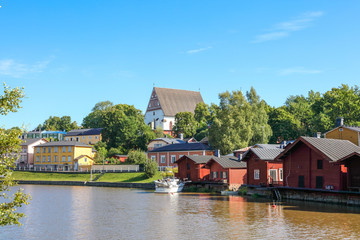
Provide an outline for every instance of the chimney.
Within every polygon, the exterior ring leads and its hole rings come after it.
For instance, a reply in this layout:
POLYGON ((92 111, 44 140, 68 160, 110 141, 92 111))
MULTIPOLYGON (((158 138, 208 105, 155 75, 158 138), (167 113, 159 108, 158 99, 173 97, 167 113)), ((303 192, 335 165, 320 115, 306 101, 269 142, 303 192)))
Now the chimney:
POLYGON ((321 132, 316 132, 315 137, 317 138, 321 138, 321 132))
POLYGON ((179 136, 180 139, 183 140, 183 133, 180 133, 179 136))
POLYGON ((337 117, 336 120, 336 127, 343 126, 344 124, 344 118, 342 117, 337 117))

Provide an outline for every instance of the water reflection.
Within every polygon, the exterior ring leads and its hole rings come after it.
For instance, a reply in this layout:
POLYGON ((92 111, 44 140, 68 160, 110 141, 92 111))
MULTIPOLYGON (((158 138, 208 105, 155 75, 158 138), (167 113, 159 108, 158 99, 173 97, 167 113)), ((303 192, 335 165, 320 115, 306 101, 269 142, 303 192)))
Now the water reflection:
POLYGON ((255 199, 237 196, 217 196, 206 194, 155 194, 150 191, 110 188, 24 185, 25 191, 31 194, 33 199, 30 204, 22 209, 28 217, 22 220, 24 227, 7 227, 1 228, 0 239, 196 239, 288 239, 311 238, 360 238, 360 208, 324 204, 297 202, 275 203, 260 199, 255 199))

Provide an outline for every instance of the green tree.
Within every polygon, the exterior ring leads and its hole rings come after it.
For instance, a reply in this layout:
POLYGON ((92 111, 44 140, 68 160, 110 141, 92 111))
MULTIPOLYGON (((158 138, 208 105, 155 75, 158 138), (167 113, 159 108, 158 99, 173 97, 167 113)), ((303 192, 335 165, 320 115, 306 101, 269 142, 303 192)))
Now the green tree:
POLYGON ((231 94, 229 91, 219 94, 220 102, 218 107, 213 106, 214 111, 217 114, 213 118, 211 127, 209 130, 209 141, 213 147, 221 150, 222 154, 227 154, 238 148, 247 147, 253 135, 252 124, 253 119, 252 108, 251 104, 245 98, 241 91, 233 91, 231 94))
MULTIPOLYGON (((15 166, 15 162, 20 148, 21 139, 19 138, 21 131, 14 129, 7 132, 4 128, 0 128, 0 203, 0 226, 17 224, 20 225, 19 219, 25 215, 23 213, 17 212, 17 208, 21 207, 23 204, 27 204, 30 196, 23 193, 22 189, 17 191, 12 195, 10 195, 6 192, 9 192, 11 187, 17 185, 12 177, 12 172, 11 168, 15 166)), ((21 100, 24 96, 22 89, 16 88, 11 89, 4 84, 4 94, 0 96, 0 115, 6 115, 10 112, 16 112, 20 106, 21 100)))
POLYGON ((280 142, 284 140, 288 140, 295 139, 300 136, 299 133, 301 128, 301 124, 300 120, 295 118, 294 115, 288 112, 285 106, 270 110, 269 117, 269 125, 271 126, 273 134, 269 141, 272 143, 276 143, 280 142))
POLYGON ((145 164, 148 160, 147 156, 145 152, 141 150, 133 150, 128 153, 128 155, 127 162, 133 164, 145 164))
POLYGON ((144 121, 144 117, 141 112, 141 111, 132 106, 124 104, 119 104, 114 106, 110 109, 103 112, 102 116, 103 132, 103 139, 107 144, 109 148, 113 147, 117 148, 122 147, 126 151, 137 148, 144 150, 146 150, 146 145, 150 140, 155 138, 154 132, 146 125, 144 121))
POLYGON ((42 130, 63 130, 68 131, 79 128, 76 122, 71 122, 71 117, 69 116, 64 116, 60 118, 61 117, 54 116, 50 116, 47 120, 46 119, 41 127, 42 130))
POLYGON ((158 164, 155 162, 157 161, 147 160, 144 167, 145 173, 145 174, 148 178, 152 178, 153 177, 157 174, 158 170, 158 164))
POLYGON ((113 103, 110 101, 104 101, 96 103, 92 110, 93 112, 96 111, 105 111, 109 109, 113 106, 113 103))
POLYGON ((157 126, 154 132, 155 133, 155 137, 157 138, 161 138, 165 136, 164 135, 163 128, 162 128, 159 126, 157 126))
POLYGON ((269 139, 272 135, 272 131, 271 127, 268 123, 269 117, 267 111, 268 107, 265 101, 260 99, 255 90, 252 86, 250 90, 247 94, 246 94, 248 102, 249 102, 251 106, 252 120, 252 129, 253 135, 251 139, 250 140, 249 145, 253 145, 259 143, 268 143, 269 139))
POLYGON ((197 126, 197 122, 195 120, 193 113, 189 112, 180 112, 175 115, 175 124, 173 128, 174 133, 178 136, 181 132, 183 134, 185 138, 189 137, 193 137, 195 135, 197 126))
POLYGON ((94 160, 96 164, 102 164, 106 157, 108 153, 107 149, 106 148, 106 143, 99 141, 94 146, 97 152, 96 152, 94 160))

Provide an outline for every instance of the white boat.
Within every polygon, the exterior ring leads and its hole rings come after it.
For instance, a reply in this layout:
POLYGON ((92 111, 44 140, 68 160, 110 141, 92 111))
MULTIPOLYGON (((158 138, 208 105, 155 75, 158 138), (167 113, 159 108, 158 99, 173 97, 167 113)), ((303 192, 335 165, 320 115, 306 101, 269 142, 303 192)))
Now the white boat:
POLYGON ((182 182, 178 179, 174 178, 165 178, 167 179, 160 180, 156 180, 154 181, 155 185, 155 193, 171 193, 180 192, 182 191, 185 184, 185 182, 182 182))

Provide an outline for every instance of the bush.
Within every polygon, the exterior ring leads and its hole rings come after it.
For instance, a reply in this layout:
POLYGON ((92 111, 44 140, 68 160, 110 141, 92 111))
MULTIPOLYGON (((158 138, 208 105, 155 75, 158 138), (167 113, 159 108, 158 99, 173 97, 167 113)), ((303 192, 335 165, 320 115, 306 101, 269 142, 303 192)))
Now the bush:
POLYGON ((149 161, 146 161, 144 168, 145 172, 145 174, 148 178, 152 178, 153 177, 157 174, 158 170, 158 166, 156 162, 151 160, 147 160, 149 161))
POLYGON ((146 153, 140 150, 131 150, 133 151, 129 152, 128 157, 126 161, 129 163, 134 164, 140 164, 138 165, 144 164, 146 163, 148 159, 146 153))

